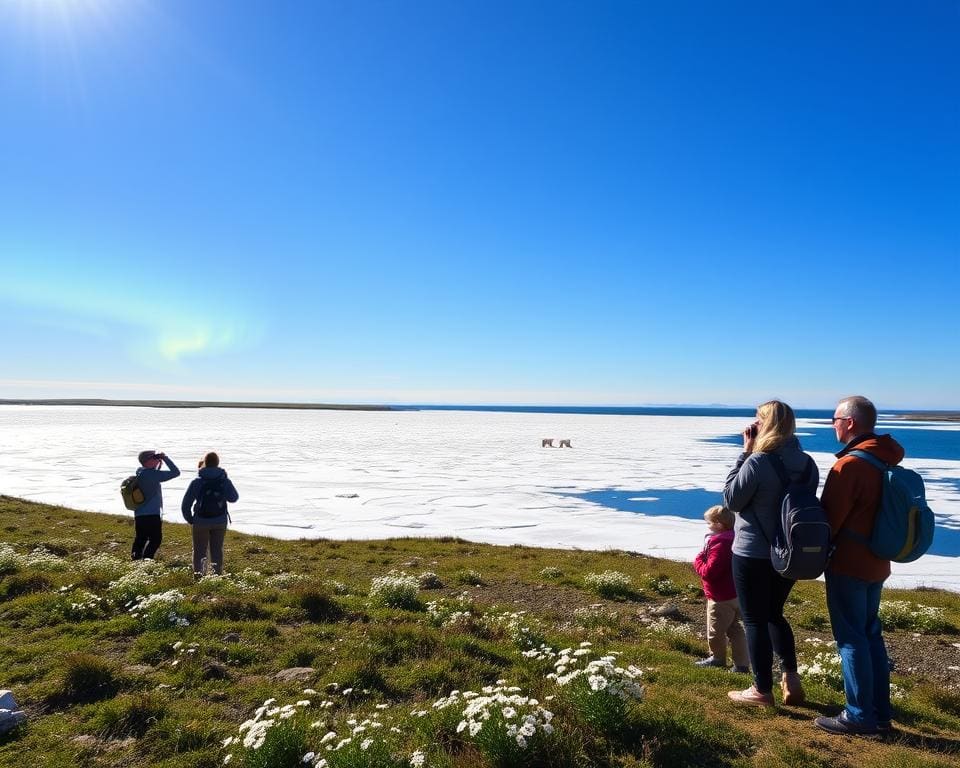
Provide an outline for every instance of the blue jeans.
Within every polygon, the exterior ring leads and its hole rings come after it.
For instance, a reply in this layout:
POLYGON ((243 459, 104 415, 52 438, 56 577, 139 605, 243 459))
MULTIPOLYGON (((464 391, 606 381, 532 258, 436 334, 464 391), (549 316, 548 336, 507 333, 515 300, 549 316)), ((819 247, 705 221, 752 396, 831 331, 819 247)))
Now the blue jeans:
POLYGON ((769 559, 746 557, 734 554, 732 558, 732 569, 743 621, 755 687, 762 693, 772 693, 773 683, 772 667, 774 650, 780 658, 782 672, 795 672, 797 668, 795 640, 792 630, 783 613, 785 602, 795 582, 784 578, 774 569, 769 559))
POLYGON ((828 571, 825 575, 827 603, 834 635, 841 660, 846 700, 846 715, 852 722, 873 728, 879 722, 889 722, 891 718, 889 662, 878 615, 883 582, 868 582, 828 571))

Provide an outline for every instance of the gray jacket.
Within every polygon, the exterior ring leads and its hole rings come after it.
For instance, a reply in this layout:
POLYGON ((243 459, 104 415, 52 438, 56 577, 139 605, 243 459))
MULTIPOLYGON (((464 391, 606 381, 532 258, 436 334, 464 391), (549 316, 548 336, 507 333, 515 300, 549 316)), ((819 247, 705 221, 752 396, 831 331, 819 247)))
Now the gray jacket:
MULTIPOLYGON (((777 522, 780 516, 784 487, 770 457, 765 453, 742 453, 726 479, 723 493, 724 505, 736 513, 733 553, 740 556, 769 559, 769 540, 763 536, 772 537, 777 527, 777 522), (762 532, 758 527, 758 521, 762 526, 762 532)), ((809 463, 812 467, 809 483, 810 490, 815 494, 819 481, 819 472, 811 457, 802 451, 799 441, 795 436, 790 438, 775 452, 780 456, 792 480, 799 480, 809 463)))

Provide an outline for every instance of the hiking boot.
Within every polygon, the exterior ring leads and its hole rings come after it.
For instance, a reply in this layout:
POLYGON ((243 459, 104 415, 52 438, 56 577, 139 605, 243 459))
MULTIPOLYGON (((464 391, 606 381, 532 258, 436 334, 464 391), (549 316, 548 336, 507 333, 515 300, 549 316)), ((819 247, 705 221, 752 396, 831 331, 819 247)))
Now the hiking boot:
POLYGON ((750 674, 750 667, 747 665, 734 665, 730 671, 734 673, 741 674, 750 674))
POLYGON ((882 733, 884 734, 889 733, 893 730, 893 726, 890 720, 884 721, 878 721, 876 727, 878 733, 882 733))
POLYGON ((703 667, 724 667, 726 666, 725 662, 717 660, 715 657, 711 656, 710 657, 703 659, 694 662, 696 666, 703 667))
POLYGON ((814 720, 815 726, 822 730, 832 734, 843 735, 872 735, 878 733, 878 727, 871 727, 849 720, 847 717, 846 709, 836 717, 819 717, 814 720))
POLYGON ((789 672, 783 672, 781 679, 781 686, 784 705, 799 705, 805 703, 805 695, 799 674, 795 671, 789 672))
POLYGON ((734 703, 765 707, 771 707, 775 705, 774 699, 772 693, 760 693, 753 684, 747 689, 740 691, 732 691, 728 692, 728 696, 734 703))

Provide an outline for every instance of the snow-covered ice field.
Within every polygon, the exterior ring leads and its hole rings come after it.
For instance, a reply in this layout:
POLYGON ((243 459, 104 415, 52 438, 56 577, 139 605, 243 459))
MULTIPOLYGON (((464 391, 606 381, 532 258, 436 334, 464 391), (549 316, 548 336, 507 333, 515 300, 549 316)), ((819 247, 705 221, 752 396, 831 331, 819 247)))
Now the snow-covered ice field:
MULTIPOLYGON (((367 538, 456 535, 479 542, 587 549, 623 549, 690 561, 703 542, 702 510, 717 501, 726 475, 740 450, 736 445, 709 441, 738 433, 746 424, 741 417, 641 416, 445 411, 393 411, 389 412, 46 406, 0 406, 0 493, 97 512, 124 513, 118 489, 121 480, 136 469, 136 453, 147 448, 168 452, 184 474, 164 485, 165 520, 182 521, 178 505, 203 453, 216 449, 241 498, 231 509, 233 529, 283 538, 367 538), (572 449, 540 448, 544 437, 571 439, 572 449)), ((895 565, 891 586, 930 585, 960 590, 960 460, 925 458, 903 462, 922 473, 940 526, 933 551, 913 564, 895 565)), ((834 459, 830 452, 812 452, 824 477, 834 459)), ((928 425, 923 427, 958 431, 957 425, 928 425)), ((799 421, 800 436, 815 424, 799 421)))

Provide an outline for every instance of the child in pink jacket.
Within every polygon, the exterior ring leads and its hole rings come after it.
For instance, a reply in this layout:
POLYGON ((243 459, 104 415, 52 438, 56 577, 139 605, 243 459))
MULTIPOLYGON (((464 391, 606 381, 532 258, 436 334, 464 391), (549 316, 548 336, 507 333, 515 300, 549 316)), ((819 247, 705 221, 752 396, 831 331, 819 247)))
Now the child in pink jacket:
POLYGON ((706 510, 704 518, 711 533, 706 536, 703 548, 694 559, 694 568, 701 579, 707 602, 707 643, 712 656, 695 662, 700 667, 726 667, 727 641, 729 637, 734 663, 733 671, 740 673, 749 672, 749 659, 744 631, 740 618, 740 611, 732 573, 732 546, 734 538, 734 513, 721 505, 715 505, 706 510))

